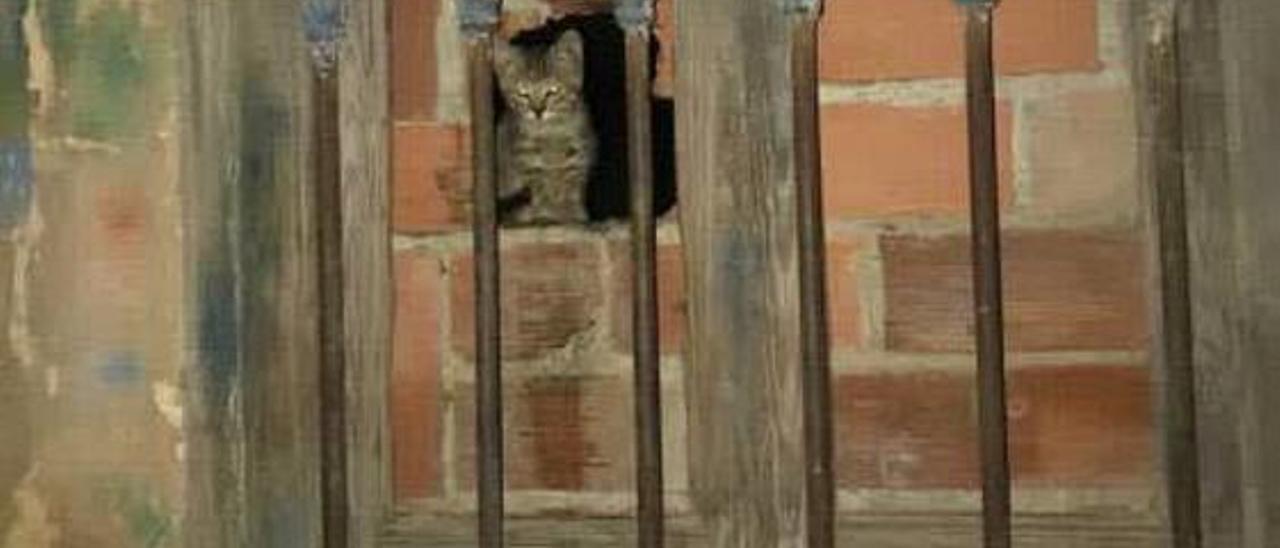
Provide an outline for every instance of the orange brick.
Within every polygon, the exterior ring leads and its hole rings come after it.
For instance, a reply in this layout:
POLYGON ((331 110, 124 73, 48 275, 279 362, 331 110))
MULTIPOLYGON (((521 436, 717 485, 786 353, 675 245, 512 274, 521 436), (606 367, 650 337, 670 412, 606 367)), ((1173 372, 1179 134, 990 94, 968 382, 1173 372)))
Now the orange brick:
POLYGON ((973 488, 976 484, 976 420, 973 403, 973 384, 968 374, 943 372, 923 372, 909 374, 865 373, 840 375, 835 382, 836 476, 840 486, 847 488, 973 488))
MULTIPOLYGON (((882 105, 847 104, 826 106, 822 110, 821 121, 825 203, 828 214, 837 217, 874 217, 910 214, 953 214, 967 211, 968 182, 967 123, 963 106, 934 107, 905 107, 882 105)), ((1011 111, 1002 102, 997 109, 998 155, 1002 200, 1006 205, 1012 202, 1011 111)))
MULTIPOLYGON (((1026 231, 1006 234, 1004 262, 1006 342, 1014 351, 1137 350, 1145 347, 1149 334, 1146 320, 1144 254, 1140 240, 1132 234, 1058 231, 1026 231)), ((885 286, 887 346, 892 350, 924 352, 967 352, 973 348, 971 273, 968 236, 950 235, 937 237, 889 236, 882 240, 885 286)))
POLYGON ((393 119, 399 121, 413 120, 422 121, 431 119, 435 108, 437 89, 435 34, 440 0, 391 0, 388 5, 390 72, 391 85, 390 108, 393 119))
MULTIPOLYGON (((662 354, 676 354, 682 349, 687 316, 683 272, 682 249, 677 245, 659 246, 657 253, 659 338, 662 354)), ((630 352, 632 343, 632 268, 629 243, 618 243, 611 248, 611 259, 613 263, 612 290, 612 328, 614 341, 619 352, 630 352)))
MULTIPOLYGON (((594 326, 603 303, 600 282, 600 261, 595 247, 587 244, 531 244, 503 251, 501 259, 502 355, 505 360, 534 360, 549 351, 564 347, 575 336, 594 326)), ((467 254, 454 257, 452 271, 452 347, 468 359, 474 359, 474 288, 472 256, 467 254)))
POLYGON ((1023 200, 1037 217, 1103 222, 1132 219, 1138 214, 1137 147, 1133 97, 1128 87, 1107 90, 1080 92, 1030 102, 1022 121, 1028 138, 1028 191, 1023 200))
MULTIPOLYGON (((631 393, 628 380, 611 378, 559 376, 508 380, 504 383, 506 404, 504 408, 504 447, 508 488, 513 490, 618 491, 629 490, 632 482, 632 416, 631 393)), ((459 483, 463 490, 473 490, 475 482, 475 415, 473 390, 465 389, 459 393, 455 444, 459 483)))
POLYGON ((827 292, 830 341, 834 348, 860 346, 862 321, 856 268, 859 246, 853 242, 839 240, 829 237, 827 248, 827 292))
POLYGON ((1154 428, 1151 415, 1151 371, 1144 367, 1095 365, 1043 366, 1014 370, 1010 378, 1009 405, 1012 468, 1016 482, 1029 485, 1062 485, 1074 487, 1145 483, 1150 481, 1154 465, 1154 428))
MULTIPOLYGON (((862 323, 855 268, 858 248, 852 242, 829 240, 827 252, 828 273, 827 280, 828 312, 831 342, 835 347, 852 347, 859 343, 862 323)), ((660 344, 663 354, 674 354, 682 351, 687 319, 687 299, 684 288, 682 249, 677 244, 658 247, 658 279, 660 344)), ((619 243, 610 250, 613 263, 611 324, 616 348, 621 352, 630 352, 632 343, 631 264, 629 244, 619 243)))
POLYGON ((394 230, 401 232, 433 232, 457 228, 468 221, 470 181, 469 162, 466 153, 469 138, 464 127, 455 125, 415 124, 398 126, 393 129, 392 176, 392 219, 394 230))
MULTIPOLYGON (((821 77, 828 80, 867 81, 956 76, 963 70, 962 19, 953 2, 938 0, 831 0, 827 3, 821 31, 821 77)), ((996 66, 1004 74, 1051 72, 1092 71, 1099 68, 1098 49, 1097 8, 1095 0, 1009 0, 1001 3, 996 16, 995 32, 996 66)))
POLYGON ((442 362, 440 304, 444 298, 438 259, 410 253, 399 253, 395 260, 395 315, 393 349, 393 365, 389 390, 393 480, 396 500, 424 497, 438 493, 440 485, 441 431, 440 368, 442 362))

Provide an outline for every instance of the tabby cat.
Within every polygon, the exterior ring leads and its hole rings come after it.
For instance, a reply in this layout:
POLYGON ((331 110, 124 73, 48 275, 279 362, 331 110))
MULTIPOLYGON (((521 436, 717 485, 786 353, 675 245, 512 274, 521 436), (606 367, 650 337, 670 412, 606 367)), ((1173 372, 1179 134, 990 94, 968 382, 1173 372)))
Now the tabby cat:
POLYGON ((583 43, 577 32, 568 30, 547 48, 526 48, 499 41, 495 50, 495 71, 499 88, 507 108, 499 121, 498 134, 498 173, 502 198, 506 200, 518 194, 526 194, 529 200, 510 214, 510 221, 523 224, 580 223, 587 221, 584 194, 596 146, 588 109, 583 97, 583 43))

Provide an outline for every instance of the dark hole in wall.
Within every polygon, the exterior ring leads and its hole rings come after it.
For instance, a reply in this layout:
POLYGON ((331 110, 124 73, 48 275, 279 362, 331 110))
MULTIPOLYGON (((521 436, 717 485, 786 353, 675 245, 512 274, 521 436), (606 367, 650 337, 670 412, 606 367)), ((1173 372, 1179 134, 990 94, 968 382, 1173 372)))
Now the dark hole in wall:
MULTIPOLYGON (((516 46, 545 47, 553 43, 565 31, 573 29, 581 35, 584 45, 584 93, 597 141, 597 155, 591 169, 584 198, 589 220, 595 222, 629 218, 629 200, 625 87, 625 62, 624 35, 611 14, 590 14, 586 15, 570 15, 555 19, 543 26, 517 34, 511 41, 516 46)), ((676 198, 673 99, 653 96, 651 127, 652 136, 655 214, 661 216, 675 206, 676 198)), ((527 195, 517 196, 500 206, 505 215, 529 199, 527 195)), ((656 72, 656 59, 661 46, 656 39, 651 42, 650 80, 656 72)), ((499 116, 504 115, 505 107, 499 94, 496 99, 499 116)))

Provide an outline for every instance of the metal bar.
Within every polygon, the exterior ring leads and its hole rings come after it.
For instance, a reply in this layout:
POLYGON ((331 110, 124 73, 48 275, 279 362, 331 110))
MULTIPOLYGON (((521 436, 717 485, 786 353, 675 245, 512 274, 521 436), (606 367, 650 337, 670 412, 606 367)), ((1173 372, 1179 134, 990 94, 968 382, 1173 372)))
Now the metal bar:
POLYGON ((498 233, 496 201, 495 136, 493 125, 492 39, 490 35, 468 37, 467 46, 471 83, 472 154, 474 159, 473 220, 476 302, 476 397, 479 516, 479 546, 487 548, 502 546, 503 499, 503 454, 500 335, 498 233))
POLYGON ((632 312, 637 468, 636 473, 638 505, 637 518, 637 545, 646 548, 659 548, 664 545, 661 392, 659 357, 655 225, 652 166, 650 60, 652 9, 650 0, 627 0, 618 3, 615 15, 625 34, 626 84, 628 120, 627 129, 633 274, 632 312))
POLYGON ((1185 180, 1183 159, 1181 95, 1178 77, 1179 63, 1176 29, 1176 4, 1169 4, 1166 20, 1158 21, 1155 28, 1163 33, 1150 42, 1146 64, 1148 110, 1153 118, 1153 172, 1155 219, 1158 234, 1161 300, 1161 344, 1164 379, 1163 408, 1166 475, 1173 546, 1177 548, 1199 548, 1201 542, 1199 471, 1191 305, 1185 180))
POLYGON ((346 385, 344 285, 339 114, 339 85, 336 55, 317 47, 318 54, 313 60, 312 82, 313 104, 313 204, 315 235, 317 247, 319 367, 320 375, 321 467, 323 524, 323 541, 326 548, 347 547, 349 518, 346 431, 346 385))
POLYGON ((816 2, 799 2, 792 13, 791 71, 793 100, 794 161, 797 183, 796 217, 799 254, 799 294, 801 310, 803 429, 805 443, 806 527, 808 546, 818 548, 834 547, 834 519, 835 509, 828 325, 826 303, 826 268, 817 82, 817 26, 819 7, 816 2))
POLYGON ((1004 364, 1004 338, 998 184, 992 37, 993 0, 965 2, 967 66, 966 71, 969 135, 971 222, 974 293, 978 372, 981 470, 982 474, 984 547, 1003 548, 1010 546, 1011 519, 1004 364))
POLYGON ((478 511, 478 545, 483 548, 500 548, 503 544, 503 452, 500 335, 499 242, 497 210, 496 141, 494 110, 493 39, 501 4, 495 0, 460 0, 458 6, 460 21, 465 35, 470 88, 470 114, 472 134, 473 184, 473 219, 476 360, 476 426, 478 511))

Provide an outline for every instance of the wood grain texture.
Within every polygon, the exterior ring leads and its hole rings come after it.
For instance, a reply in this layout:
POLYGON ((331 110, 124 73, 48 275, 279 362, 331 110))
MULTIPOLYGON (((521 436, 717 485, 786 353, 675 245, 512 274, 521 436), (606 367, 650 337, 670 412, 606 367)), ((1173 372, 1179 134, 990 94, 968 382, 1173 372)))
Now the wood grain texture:
POLYGON ((1195 411, 1200 424, 1203 526, 1205 546, 1242 546, 1241 481, 1241 445, 1236 427, 1240 418, 1237 403, 1240 391, 1235 338, 1232 328, 1239 305, 1233 261, 1226 256, 1233 247, 1231 231, 1209 228, 1235 207, 1226 172, 1226 157, 1222 73, 1217 19, 1220 1, 1189 3, 1176 20, 1170 11, 1169 23, 1176 26, 1182 92, 1188 214, 1192 279, 1201 278, 1193 286, 1194 357, 1199 408, 1195 411))
POLYGON ((391 362, 393 288, 391 270, 389 158, 388 131, 388 52, 386 2, 382 0, 363 0, 348 3, 346 27, 338 55, 341 68, 339 84, 343 190, 343 230, 345 273, 348 453, 349 474, 350 546, 358 548, 373 546, 390 504, 390 456, 386 394, 391 362))
POLYGON ((1274 283, 1276 267, 1280 267, 1280 223, 1273 211, 1280 189, 1273 183, 1280 161, 1274 152, 1280 144, 1280 110, 1273 99, 1280 93, 1280 68, 1266 59, 1280 44, 1280 5, 1265 1, 1247 0, 1239 2, 1177 2, 1178 50, 1183 114, 1191 269, 1191 285, 1199 427, 1204 547, 1264 547, 1280 541, 1280 475, 1273 463, 1280 457, 1280 437, 1273 426, 1279 418, 1270 398, 1280 390, 1280 379, 1274 365, 1280 357, 1280 304, 1280 287, 1274 283))
POLYGON ((691 494, 697 514, 710 526, 709 546, 800 546, 804 543, 803 480, 798 333, 799 319, 795 238, 788 24, 777 3, 770 0, 707 0, 676 3, 677 49, 676 101, 682 237, 689 306, 688 335, 685 339, 691 494))
MULTIPOLYGON (((197 339, 191 404, 189 498, 185 533, 188 546, 315 546, 319 544, 320 504, 317 368, 315 245, 311 211, 310 55, 303 39, 303 4, 257 2, 241 5, 196 2, 183 7, 183 24, 191 36, 184 61, 188 84, 183 131, 183 162, 191 253, 187 266, 193 286, 197 339)), ((384 395, 390 358, 390 253, 386 172, 386 58, 384 2, 352 3, 339 49, 342 192, 348 380, 348 417, 350 534, 351 546, 372 546, 389 500, 384 395)))
MULTIPOLYGON (((864 515, 842 519, 837 526, 838 545, 881 548, 970 548, 978 545, 978 522, 970 517, 957 515, 864 515)), ((1029 517, 1015 520, 1014 539, 1017 546, 1031 548, 1154 548, 1167 546, 1156 524, 1126 517, 1091 515, 1087 516, 1029 517)), ((507 524, 508 545, 520 547, 548 547, 613 548, 635 544, 634 523, 627 519, 562 519, 512 519, 507 524)), ((472 521, 467 518, 424 518, 420 515, 406 514, 399 517, 389 526, 382 547, 474 547, 470 529, 472 521)), ((712 533, 702 528, 698 520, 690 518, 669 519, 667 545, 676 548, 699 548, 714 545, 712 533)), ((742 546, 773 546, 751 542, 742 546)))
POLYGON ((234 4, 200 2, 184 5, 182 12, 190 39, 185 60, 188 77, 183 158, 190 254, 188 267, 193 286, 197 345, 191 374, 189 503, 185 523, 186 546, 316 546, 320 529, 315 253, 309 222, 310 82, 300 3, 255 2, 234 4))

